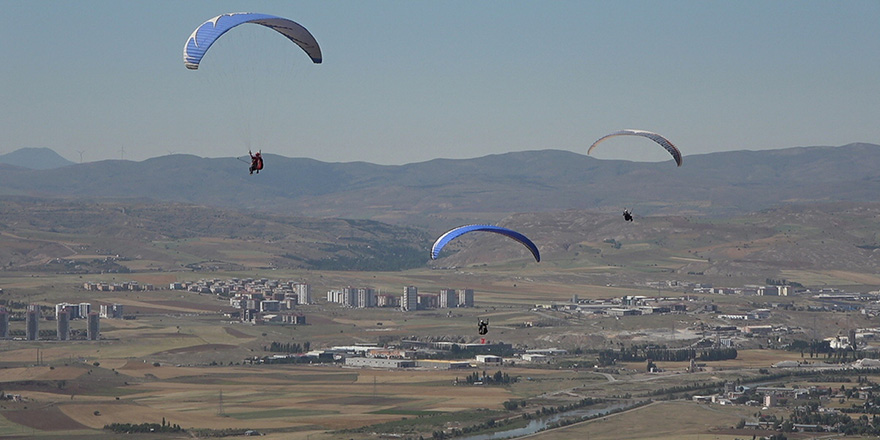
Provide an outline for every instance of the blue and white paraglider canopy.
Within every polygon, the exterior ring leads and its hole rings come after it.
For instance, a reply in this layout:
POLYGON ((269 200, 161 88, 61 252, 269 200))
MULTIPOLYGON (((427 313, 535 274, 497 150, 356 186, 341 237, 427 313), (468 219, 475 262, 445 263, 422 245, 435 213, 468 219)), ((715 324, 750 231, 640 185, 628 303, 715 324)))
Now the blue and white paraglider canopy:
POLYGON ((451 241, 464 234, 477 231, 491 232, 509 237, 519 242, 528 248, 537 262, 540 262, 540 254, 536 245, 528 238, 524 235, 520 233, 510 229, 498 226, 488 225, 468 225, 455 228, 441 235, 435 242, 432 247, 431 258, 436 259, 443 247, 451 241))
POLYGON ((266 14, 242 12, 222 14, 207 21, 194 30, 184 46, 183 58, 186 68, 194 70, 198 69, 200 61, 211 46, 218 38, 231 29, 244 23, 252 23, 268 27, 283 35, 303 49, 314 63, 322 63, 322 56, 320 48, 315 38, 306 28, 291 20, 284 18, 266 14))

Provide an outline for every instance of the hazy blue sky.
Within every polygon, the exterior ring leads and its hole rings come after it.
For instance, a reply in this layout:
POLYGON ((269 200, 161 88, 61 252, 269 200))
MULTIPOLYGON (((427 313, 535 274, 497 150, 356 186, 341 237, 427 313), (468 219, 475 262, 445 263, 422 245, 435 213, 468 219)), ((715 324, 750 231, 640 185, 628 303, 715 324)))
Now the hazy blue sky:
MULTIPOLYGON (((0 27, 0 154, 24 147, 50 147, 72 161, 120 158, 139 160, 175 152, 210 157, 239 156, 252 148, 291 157, 308 157, 324 161, 400 164, 441 158, 466 158, 521 150, 560 149, 583 153, 594 140, 617 129, 636 128, 663 133, 687 155, 719 151, 880 142, 880 1, 312 1, 85 1, 4 1, 0 27), (315 66, 300 49, 273 31, 246 24, 223 36, 205 57, 198 72, 185 69, 182 59, 183 44, 197 25, 223 12, 260 12, 292 18, 310 30, 321 45, 325 63, 315 66)), ((596 157, 638 160, 669 160, 664 151, 644 138, 614 138, 597 149, 596 157)))

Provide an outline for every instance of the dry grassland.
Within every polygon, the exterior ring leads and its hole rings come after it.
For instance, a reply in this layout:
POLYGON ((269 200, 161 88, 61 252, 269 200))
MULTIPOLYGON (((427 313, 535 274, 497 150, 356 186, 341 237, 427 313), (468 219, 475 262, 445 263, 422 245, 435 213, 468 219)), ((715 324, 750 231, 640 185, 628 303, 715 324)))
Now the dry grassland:
POLYGON ((86 372, 82 368, 66 367, 56 367, 53 369, 47 366, 40 366, 38 367, 4 368, 0 370, 0 383, 5 382, 33 380, 73 380, 86 372))
MULTIPOLYGON (((343 324, 353 325, 359 327, 377 327, 377 320, 363 320, 340 318, 334 318, 333 321, 338 323, 343 324)), ((396 326, 400 324, 392 320, 381 320, 382 327, 387 327, 396 326)))
POLYGON ((195 313, 216 312, 220 307, 219 303, 212 309, 207 306, 188 303, 184 304, 163 304, 159 301, 147 301, 124 298, 116 297, 118 298, 109 298, 105 301, 123 305, 127 313, 170 313, 174 312, 183 313, 195 313))
MULTIPOLYGON (((165 419, 185 427, 218 429, 256 426, 265 429, 317 426, 323 429, 341 429, 400 419, 392 410, 415 411, 456 411, 499 406, 512 397, 510 390, 498 387, 453 386, 453 381, 470 372, 365 370, 315 366, 156 367, 146 361, 105 360, 121 375, 145 379, 144 383, 128 385, 118 390, 123 394, 115 396, 113 390, 105 387, 101 395, 92 395, 86 390, 80 390, 72 400, 65 390, 58 393, 39 391, 27 392, 29 400, 35 404, 42 402, 56 406, 63 415, 55 418, 98 429, 108 423, 139 423, 165 419), (225 416, 218 414, 221 389, 225 416), (381 410, 391 412, 381 415, 372 413, 381 410)), ((76 379, 84 374, 85 368, 63 367, 29 367, 0 370, 0 381, 76 379)), ((50 430, 37 418, 24 417, 14 423, 37 429, 50 430)))
POLYGON ((327 374, 316 368, 284 369, 285 377, 278 377, 278 369, 218 369, 200 377, 235 377, 221 385, 191 383, 185 373, 195 373, 197 369, 162 367, 150 371, 169 370, 170 374, 158 374, 159 381, 142 385, 148 392, 126 396, 121 402, 62 403, 58 404, 71 419, 88 426, 97 427, 110 422, 131 423, 165 417, 181 426, 201 428, 240 427, 245 424, 239 418, 218 416, 219 390, 223 390, 224 412, 228 415, 240 414, 262 428, 279 428, 315 424, 327 429, 351 428, 382 421, 398 420, 401 416, 370 414, 376 411, 401 407, 407 410, 436 410, 439 406, 448 411, 500 406, 501 402, 510 398, 510 392, 502 388, 452 387, 453 375, 426 371, 400 372, 376 371, 364 378, 364 371, 334 371, 352 379, 341 383, 335 377, 339 374, 327 374), (101 412, 100 421, 92 414, 96 410, 101 412), (268 415, 260 418, 259 411, 266 411, 268 415), (173 383, 163 380, 183 378, 173 383), (278 409, 288 409, 279 414, 278 409))
POLYGON ((775 350, 765 350, 753 349, 751 350, 738 350, 737 355, 737 359, 731 360, 712 362, 711 365, 715 368, 768 368, 774 364, 782 361, 791 360, 801 361, 805 360, 810 361, 809 356, 802 358, 799 352, 791 352, 775 350))
POLYGON ((864 274, 838 270, 823 271, 803 270, 782 270, 781 274, 785 279, 796 280, 800 283, 807 286, 833 286, 856 285, 866 284, 869 285, 878 285, 880 280, 876 275, 864 274), (870 281, 866 283, 862 283, 862 281, 870 281))

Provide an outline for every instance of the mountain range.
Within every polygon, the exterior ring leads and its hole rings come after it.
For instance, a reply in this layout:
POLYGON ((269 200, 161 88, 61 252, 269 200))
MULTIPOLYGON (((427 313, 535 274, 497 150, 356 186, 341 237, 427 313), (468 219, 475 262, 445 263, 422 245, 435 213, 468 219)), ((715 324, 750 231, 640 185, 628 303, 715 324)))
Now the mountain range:
POLYGON ((320 218, 331 217, 374 220, 423 227, 433 232, 468 222, 495 222, 515 213, 585 210, 612 214, 628 206, 637 216, 652 215, 720 216, 740 214, 778 206, 820 202, 880 202, 880 145, 859 143, 836 147, 802 147, 757 151, 736 151, 686 156, 680 169, 670 162, 650 163, 598 159, 581 154, 557 150, 522 151, 467 159, 440 159, 397 166, 379 165, 362 162, 335 163, 265 154, 266 168, 258 175, 248 175, 247 164, 233 158, 207 158, 177 154, 140 161, 109 160, 78 164, 60 162, 49 169, 45 149, 23 149, 0 157, 0 195, 118 201, 148 201, 182 203, 320 218), (20 165, 40 162, 43 170, 20 165))

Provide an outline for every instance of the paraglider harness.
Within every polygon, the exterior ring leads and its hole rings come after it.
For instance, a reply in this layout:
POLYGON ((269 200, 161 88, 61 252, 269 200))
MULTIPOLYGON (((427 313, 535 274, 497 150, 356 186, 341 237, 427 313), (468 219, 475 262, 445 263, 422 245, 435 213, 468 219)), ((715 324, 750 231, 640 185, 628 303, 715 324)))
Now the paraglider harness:
POLYGON ((488 321, 480 320, 478 324, 478 332, 480 335, 484 335, 488 333, 488 321))
POLYGON ((250 174, 252 174, 256 171, 257 175, 263 168, 263 160, 261 156, 261 151, 258 151, 258 153, 254 154, 249 150, 249 154, 251 158, 251 164, 249 170, 250 174))
POLYGON ((633 222, 633 217, 631 213, 628 209, 624 209, 623 214, 625 221, 633 222))

